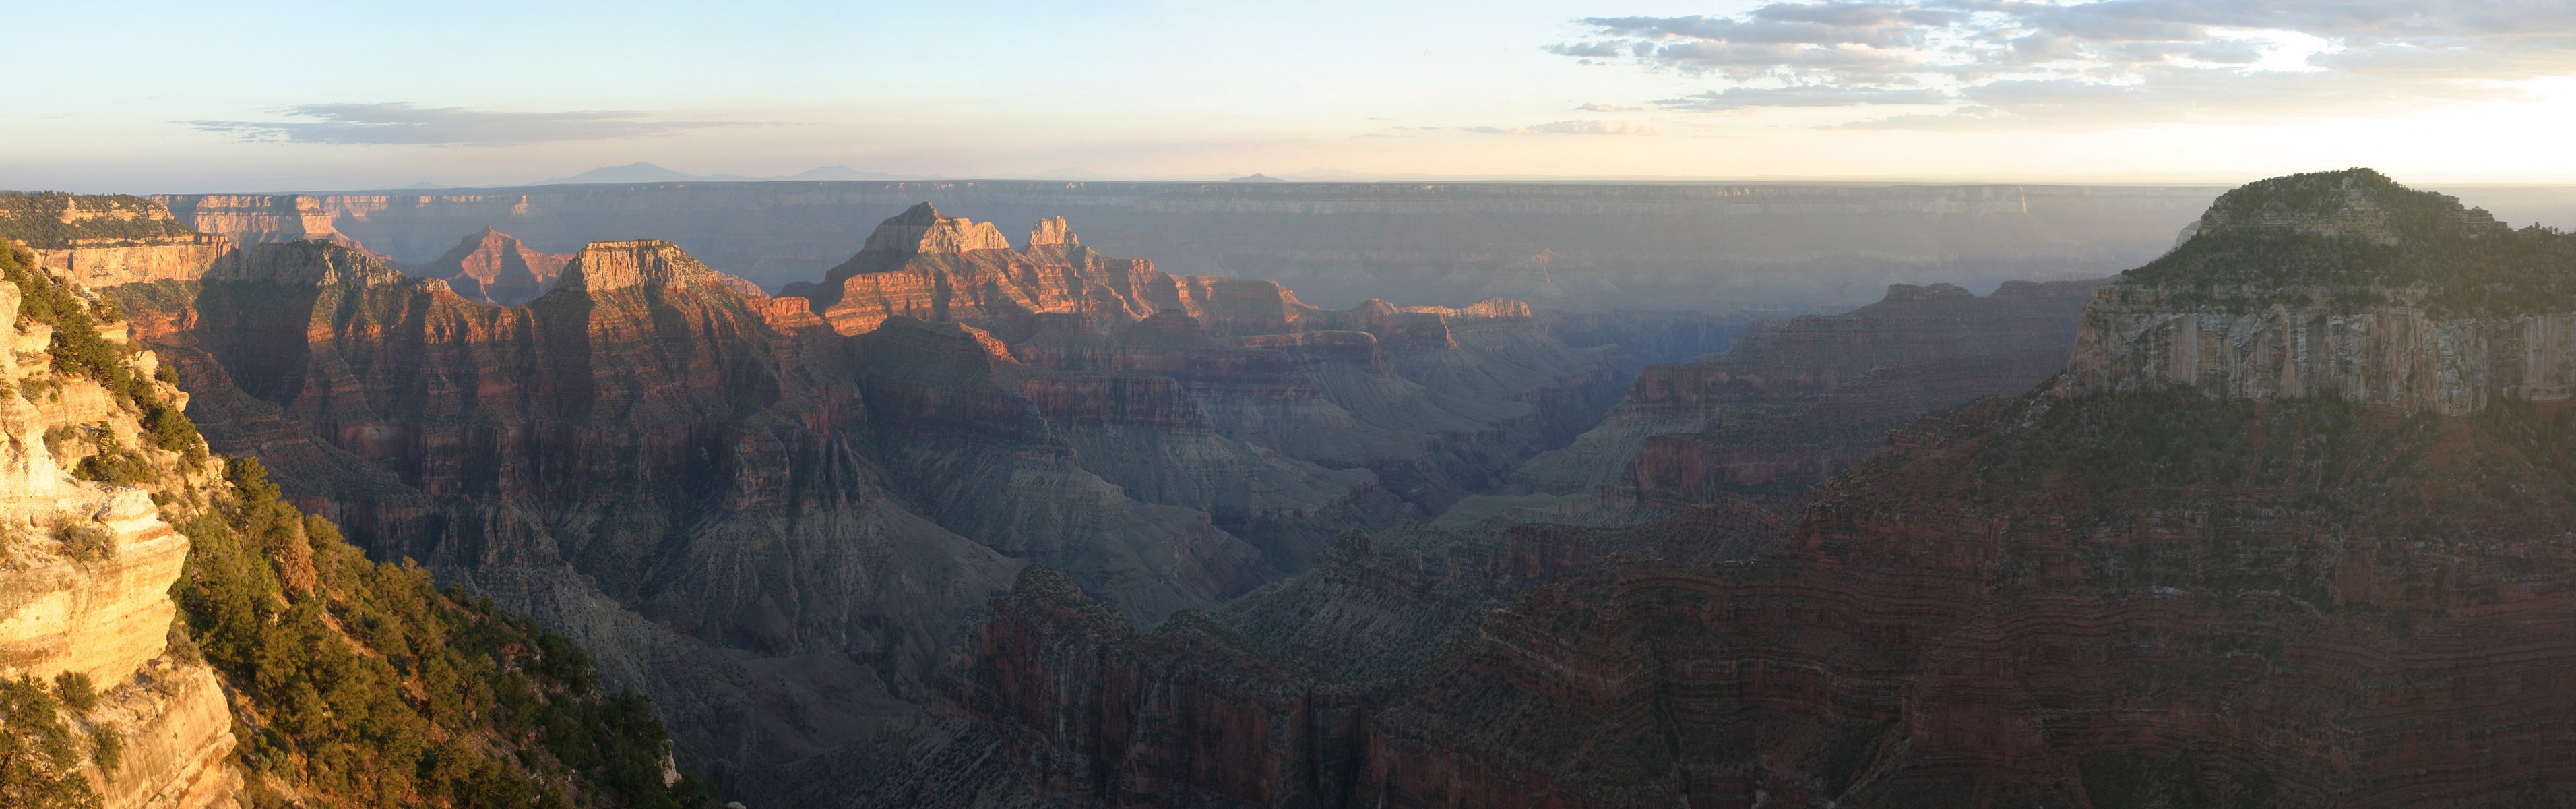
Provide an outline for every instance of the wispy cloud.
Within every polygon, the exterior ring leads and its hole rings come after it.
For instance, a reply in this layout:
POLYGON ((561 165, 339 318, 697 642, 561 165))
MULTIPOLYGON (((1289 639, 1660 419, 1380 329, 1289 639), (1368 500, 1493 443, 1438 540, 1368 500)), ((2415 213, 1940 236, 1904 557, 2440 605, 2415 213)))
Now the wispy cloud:
POLYGON ((387 144, 457 146, 507 146, 554 142, 607 140, 655 136, 696 129, 777 125, 771 122, 662 120, 640 111, 596 110, 553 112, 499 112, 460 107, 419 107, 406 103, 343 103, 300 105, 279 111, 291 120, 263 121, 192 120, 185 123, 201 131, 235 133, 247 139, 326 144, 387 144))
POLYGON ((1656 127, 1646 123, 1598 120, 1568 120, 1520 127, 1504 127, 1482 126, 1461 128, 1465 131, 1481 134, 1510 135, 1536 134, 1549 135, 1651 135, 1658 131, 1656 127))
POLYGON ((1774 2, 1734 16, 1594 17, 1578 21, 1594 36, 1546 49, 1591 64, 1626 64, 1719 80, 1723 86, 1690 96, 1653 102, 1658 109, 1684 110, 1932 104, 1949 108, 1939 114, 1913 114, 1860 124, 1891 127, 2120 124, 2134 121, 2330 114, 2435 102, 2513 97, 2512 82, 2576 74, 2576 3, 2548 0, 2106 0, 2060 4, 2027 0, 1823 0, 1819 2, 1774 2))

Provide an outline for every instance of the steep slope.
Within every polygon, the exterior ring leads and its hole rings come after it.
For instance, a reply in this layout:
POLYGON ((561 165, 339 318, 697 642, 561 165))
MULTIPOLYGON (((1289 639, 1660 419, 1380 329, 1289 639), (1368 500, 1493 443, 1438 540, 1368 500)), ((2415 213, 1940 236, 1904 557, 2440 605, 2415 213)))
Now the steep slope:
MULTIPOLYGON (((1323 681, 1232 648, 1222 627, 1128 640, 1073 598, 1010 596, 959 668, 958 704, 1000 727, 1029 783, 1070 805, 1689 806, 2307 806, 2554 805, 2576 795, 2570 600, 2576 557, 2564 525, 2576 502, 2576 414, 2513 394, 2514 376, 2426 383, 2459 396, 2388 397, 2389 388, 2210 385, 2208 374, 2142 378, 2100 368, 2170 369, 2170 343, 2087 332, 2105 360, 2079 355, 2057 385, 1924 418, 1890 434, 1887 451, 1826 483, 1785 546, 1752 561, 1709 564, 1686 544, 1582 560, 1524 588, 1426 664, 1384 680, 1323 681), (1081 691, 1026 676, 1088 659, 1108 668, 1081 691)), ((2425 198, 2362 169, 2254 183, 2218 203, 2215 223, 2163 262, 2126 274, 2087 315, 2186 324, 2263 304, 2276 317, 2315 305, 2330 319, 2397 313, 2457 334, 2489 319, 2537 321, 2563 304, 2546 294, 2576 275, 2565 234, 2495 229, 2447 199, 2425 198), (2160 288, 2161 318, 2138 307, 2160 288), (2245 224, 2238 210, 2285 212, 2245 224)), ((2360 379, 2416 355, 2358 355, 2360 379)), ((1265 610, 1226 613, 1232 627, 1268 626, 1265 610)))
POLYGON ((0 365, 1 498, 18 528, 0 549, 0 731, 0 800, 21 807, 159 807, 383 804, 698 807, 706 795, 668 769, 666 737, 641 698, 602 696, 578 647, 454 591, 440 593, 418 569, 369 562, 327 523, 282 504, 255 462, 212 457, 181 410, 190 403, 153 352, 131 348, 126 324, 89 292, 37 269, 27 251, 0 252, 0 322, 9 322, 12 360, 0 365))
POLYGON ((505 306, 521 305, 540 296, 550 287, 571 255, 543 253, 525 246, 517 238, 486 228, 465 237, 456 247, 427 264, 411 270, 411 274, 443 279, 457 294, 475 302, 505 306))

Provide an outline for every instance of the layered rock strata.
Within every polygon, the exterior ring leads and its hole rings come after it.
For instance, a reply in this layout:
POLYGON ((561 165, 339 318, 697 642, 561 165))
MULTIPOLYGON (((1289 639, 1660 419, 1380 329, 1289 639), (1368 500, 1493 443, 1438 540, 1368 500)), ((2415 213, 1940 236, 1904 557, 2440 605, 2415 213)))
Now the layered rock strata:
POLYGON ((30 250, 38 265, 92 288, 131 282, 193 279, 232 253, 234 243, 226 237, 194 231, 172 217, 165 207, 144 198, 116 195, 0 194, 0 237, 11 238, 30 250))
MULTIPOLYGON (((177 609, 169 595, 189 552, 190 541, 161 518, 158 505, 143 490, 75 480, 66 469, 91 454, 136 447, 157 470, 195 486, 208 485, 210 473, 173 452, 148 446, 141 423, 94 380, 55 373, 48 366, 49 326, 21 317, 19 286, 0 282, 0 323, 15 324, 6 334, 8 359, 0 368, 0 531, 0 677, 31 676, 49 682, 63 673, 85 676, 102 691, 99 707, 78 713, 72 722, 123 738, 122 765, 111 771, 87 768, 92 788, 111 809, 231 806, 243 778, 228 757, 236 745, 226 695, 211 668, 167 650, 177 609)), ((184 406, 186 395, 163 385, 160 393, 184 406)), ((153 373, 153 354, 138 354, 144 376, 153 373)), ((120 324, 104 336, 122 342, 126 331, 120 324)))
POLYGON ((574 255, 550 290, 523 306, 485 306, 442 280, 403 276, 369 254, 321 241, 255 245, 198 279, 116 287, 141 331, 199 392, 198 419, 216 449, 260 456, 290 493, 384 558, 408 556, 574 635, 593 650, 605 680, 649 691, 674 729, 684 759, 750 797, 784 794, 780 777, 882 755, 883 729, 918 721, 930 671, 1022 563, 1045 562, 1140 621, 1209 606, 1309 566, 1336 532, 1414 517, 1492 481, 1534 448, 1580 431, 1621 383, 1604 350, 1570 350, 1548 338, 1524 305, 1316 310, 1273 283, 1166 276, 1147 262, 1091 254, 1060 221, 1040 222, 1027 249, 997 248, 988 228, 925 212, 890 222, 835 280, 841 297, 767 296, 660 241, 599 242, 574 255))
POLYGON ((2131 281, 2103 290, 2087 310, 2064 391, 2071 394, 2152 390, 2178 384, 2224 400, 2260 400, 2324 396, 2450 416, 2471 414, 2503 400, 2563 401, 2576 391, 2576 304, 2544 263, 2556 239, 2538 228, 2517 232, 2449 197, 2404 191, 2380 175, 2346 173, 2271 180, 2222 197, 2174 253, 2131 274, 2131 281), (2267 247, 2276 252, 2310 246, 2349 253, 2340 272, 2304 272, 2307 283, 2251 285, 2206 267, 2243 251, 2267 247), (2440 268, 2434 276, 2354 272, 2400 262, 2440 268), (2304 210, 2320 201, 2333 207, 2330 216, 2304 210))

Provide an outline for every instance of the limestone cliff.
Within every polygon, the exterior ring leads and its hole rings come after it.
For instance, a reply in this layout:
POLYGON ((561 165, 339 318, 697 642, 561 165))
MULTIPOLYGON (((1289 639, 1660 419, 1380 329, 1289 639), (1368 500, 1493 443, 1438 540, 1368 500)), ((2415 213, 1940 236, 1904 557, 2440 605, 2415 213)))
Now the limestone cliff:
POLYGON ((131 195, 0 194, 0 235, 30 249, 38 266, 68 275, 75 282, 94 288, 129 282, 196 278, 232 252, 232 241, 222 236, 195 231, 180 223, 160 203, 131 195))
POLYGON ((2515 232, 2449 197, 2404 189, 2376 172, 2358 170, 2275 179, 2230 192, 2203 218, 2195 235, 2162 259, 2123 275, 2119 284, 2101 291, 2086 312, 2064 393, 2142 391, 2180 384, 2221 399, 2259 400, 2323 396, 2454 416, 2475 412, 2502 400, 2561 401, 2576 393, 2576 300, 2561 265, 2576 238, 2536 227, 2515 232))
POLYGON ((359 246, 358 242, 336 230, 333 214, 317 197, 306 195, 206 194, 202 195, 153 195, 150 200, 167 208, 176 221, 197 232, 224 236, 244 245, 305 240, 327 241, 353 247, 359 246))
MULTIPOLYGON (((7 526, 0 540, 0 677, 47 681, 66 674, 82 676, 105 692, 97 708, 75 712, 78 725, 123 739, 120 767, 90 769, 91 784, 109 808, 230 806, 242 780, 229 756, 236 744, 226 698, 212 670, 201 662, 167 652, 177 608, 169 595, 190 551, 190 540, 162 519, 154 498, 139 488, 74 479, 70 466, 102 453, 138 452, 135 462, 183 487, 208 485, 202 459, 153 446, 141 417, 97 379, 56 372, 51 366, 52 327, 22 315, 20 286, 0 282, 0 323, 9 323, 6 361, 0 361, 0 525, 7 526)), ((163 396, 184 405, 184 394, 151 379, 155 357, 143 351, 136 367, 163 396)), ((125 327, 101 328, 103 338, 122 344, 125 327)))

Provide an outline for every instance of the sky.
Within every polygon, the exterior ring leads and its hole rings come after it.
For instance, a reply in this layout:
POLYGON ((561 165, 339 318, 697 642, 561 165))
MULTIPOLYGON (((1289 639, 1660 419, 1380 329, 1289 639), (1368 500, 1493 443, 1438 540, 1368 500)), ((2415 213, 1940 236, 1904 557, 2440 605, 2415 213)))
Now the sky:
POLYGON ((690 173, 777 176, 831 164, 910 177, 1208 179, 1255 172, 1310 179, 1503 178, 2217 183, 2366 164, 2413 183, 2576 183, 2576 1, 1891 0, 1887 2, 1669 2, 1665 0, 1402 2, 485 3, 426 0, 405 3, 56 3, 15 8, 9 75, 0 88, 0 188, 142 193, 353 189, 526 183, 639 160, 690 173))

